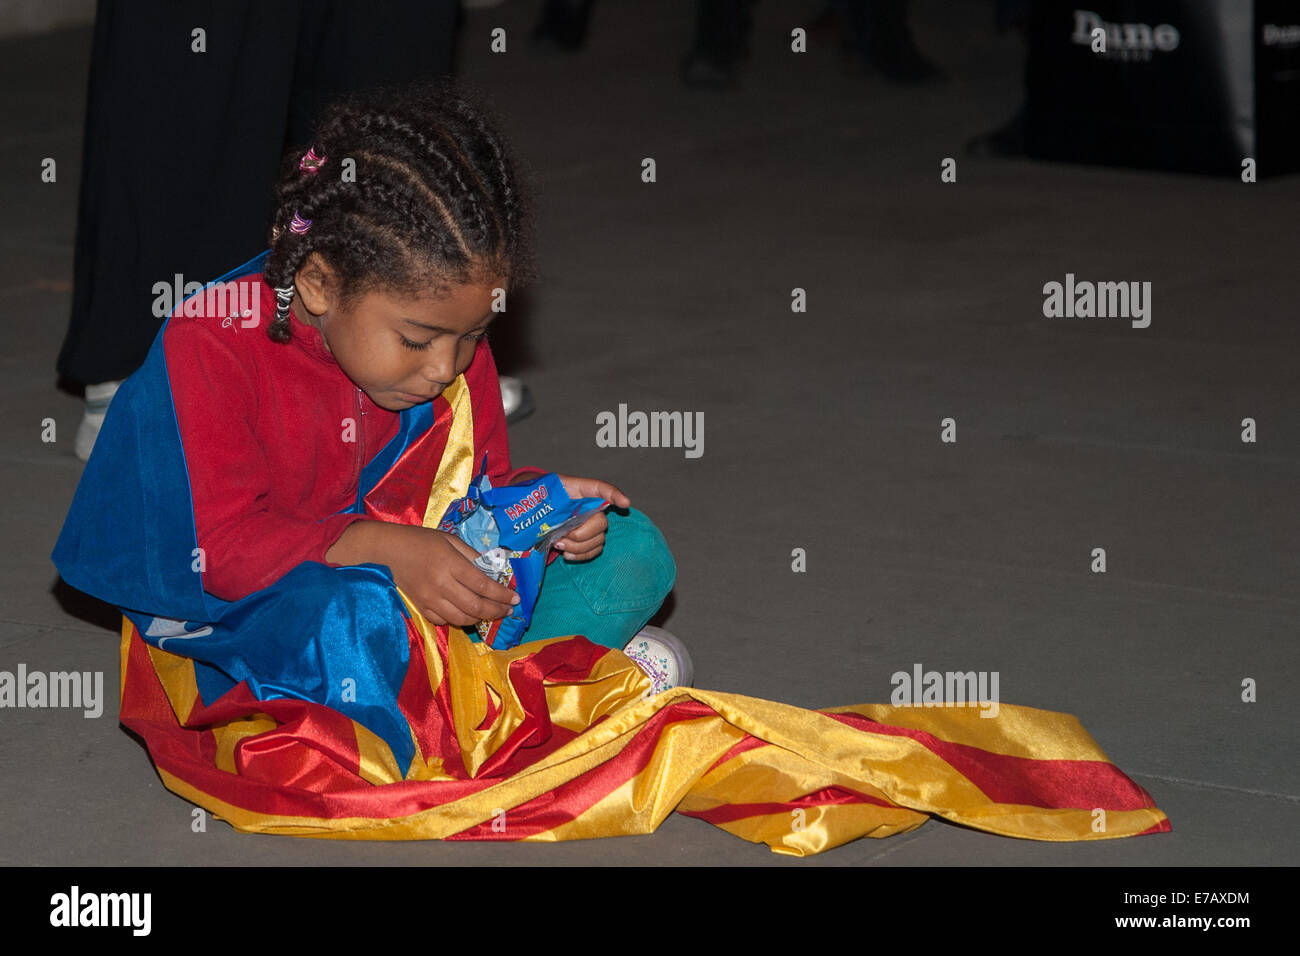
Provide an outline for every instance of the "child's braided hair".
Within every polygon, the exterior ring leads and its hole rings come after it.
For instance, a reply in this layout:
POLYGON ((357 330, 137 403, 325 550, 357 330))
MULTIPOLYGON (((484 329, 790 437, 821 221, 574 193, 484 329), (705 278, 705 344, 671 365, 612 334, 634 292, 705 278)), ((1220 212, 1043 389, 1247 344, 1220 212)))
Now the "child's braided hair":
POLYGON ((277 312, 267 331, 273 341, 287 343, 291 337, 289 311, 296 273, 311 253, 319 253, 339 279, 338 294, 344 303, 377 287, 408 295, 443 294, 450 285, 484 283, 502 275, 514 287, 534 277, 529 201, 517 172, 518 167, 480 98, 445 81, 399 92, 385 91, 347 98, 326 110, 311 145, 289 151, 275 192, 276 208, 271 231, 271 252, 264 266, 263 279, 277 291, 277 312), (345 160, 355 162, 355 175, 344 175, 345 160))

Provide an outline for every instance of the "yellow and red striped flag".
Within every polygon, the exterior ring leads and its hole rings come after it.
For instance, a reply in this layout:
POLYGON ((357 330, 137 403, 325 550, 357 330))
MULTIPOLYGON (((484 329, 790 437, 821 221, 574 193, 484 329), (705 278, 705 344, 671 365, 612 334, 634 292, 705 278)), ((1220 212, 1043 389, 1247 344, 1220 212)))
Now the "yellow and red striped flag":
POLYGON ((497 652, 451 628, 430 626, 408 603, 409 670, 398 700, 417 752, 404 775, 388 745, 365 727, 320 704, 294 699, 256 700, 242 683, 206 707, 199 697, 192 661, 144 643, 131 620, 123 619, 122 722, 144 739, 167 787, 243 831, 354 839, 452 839, 554 841, 651 832, 674 809, 781 852, 802 857, 865 836, 883 837, 919 827, 930 815, 1001 835, 1047 840, 1090 840, 1168 831, 1170 823, 1144 790, 1109 761, 1074 717, 1002 703, 992 719, 973 707, 914 708, 866 705, 817 711, 735 694, 680 688, 643 700, 648 681, 630 658, 575 635, 497 652))

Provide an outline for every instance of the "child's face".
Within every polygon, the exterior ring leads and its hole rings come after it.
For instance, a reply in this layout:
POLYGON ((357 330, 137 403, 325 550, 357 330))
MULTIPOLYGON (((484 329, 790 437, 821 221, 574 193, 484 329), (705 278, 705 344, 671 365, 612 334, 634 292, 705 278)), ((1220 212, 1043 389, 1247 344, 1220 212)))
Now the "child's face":
POLYGON ((330 283, 316 279, 308 268, 299 273, 294 307, 296 316, 321 330, 326 346, 347 376, 383 409, 398 411, 436 398, 472 361, 477 346, 494 314, 491 309, 494 288, 505 288, 505 279, 490 284, 453 286, 450 295, 437 300, 431 295, 413 298, 375 291, 364 294, 345 307, 330 291, 330 283))

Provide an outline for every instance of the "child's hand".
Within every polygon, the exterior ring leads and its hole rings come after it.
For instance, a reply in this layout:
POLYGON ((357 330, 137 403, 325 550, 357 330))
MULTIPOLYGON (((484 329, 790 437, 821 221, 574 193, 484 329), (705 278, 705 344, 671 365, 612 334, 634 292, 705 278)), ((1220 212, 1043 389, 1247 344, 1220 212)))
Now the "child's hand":
POLYGON ((412 600, 431 623, 472 627, 479 621, 497 620, 506 616, 521 599, 512 589, 492 579, 472 563, 479 555, 471 546, 453 534, 421 528, 433 539, 418 558, 424 562, 423 579, 415 581, 416 593, 412 600))
MULTIPOLYGON (((605 515, 602 511, 596 513, 588 520, 555 543, 554 547, 564 552, 566 561, 574 562, 594 559, 602 552, 608 523, 605 515)), ((556 474, 570 498, 595 497, 602 498, 621 508, 630 507, 630 499, 612 484, 598 479, 556 474)))
POLYGON ((431 624, 471 627, 480 621, 497 620, 507 615, 520 600, 514 590, 490 578, 471 563, 479 555, 471 546, 453 535, 431 529, 400 526, 405 534, 387 562, 395 583, 431 624))

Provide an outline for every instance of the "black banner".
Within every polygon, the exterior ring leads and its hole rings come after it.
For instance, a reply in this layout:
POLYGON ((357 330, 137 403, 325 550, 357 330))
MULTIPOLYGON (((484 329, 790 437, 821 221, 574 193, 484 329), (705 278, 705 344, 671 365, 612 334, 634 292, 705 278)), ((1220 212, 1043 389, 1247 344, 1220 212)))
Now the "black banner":
POLYGON ((1027 70, 1026 151, 1035 158, 1241 176, 1245 159, 1254 159, 1256 176, 1275 175, 1300 168, 1296 126, 1300 69, 1300 6, 1276 1, 1202 0, 1187 3, 1176 0, 1080 0, 1076 3, 1036 3, 1032 6, 1027 70))

